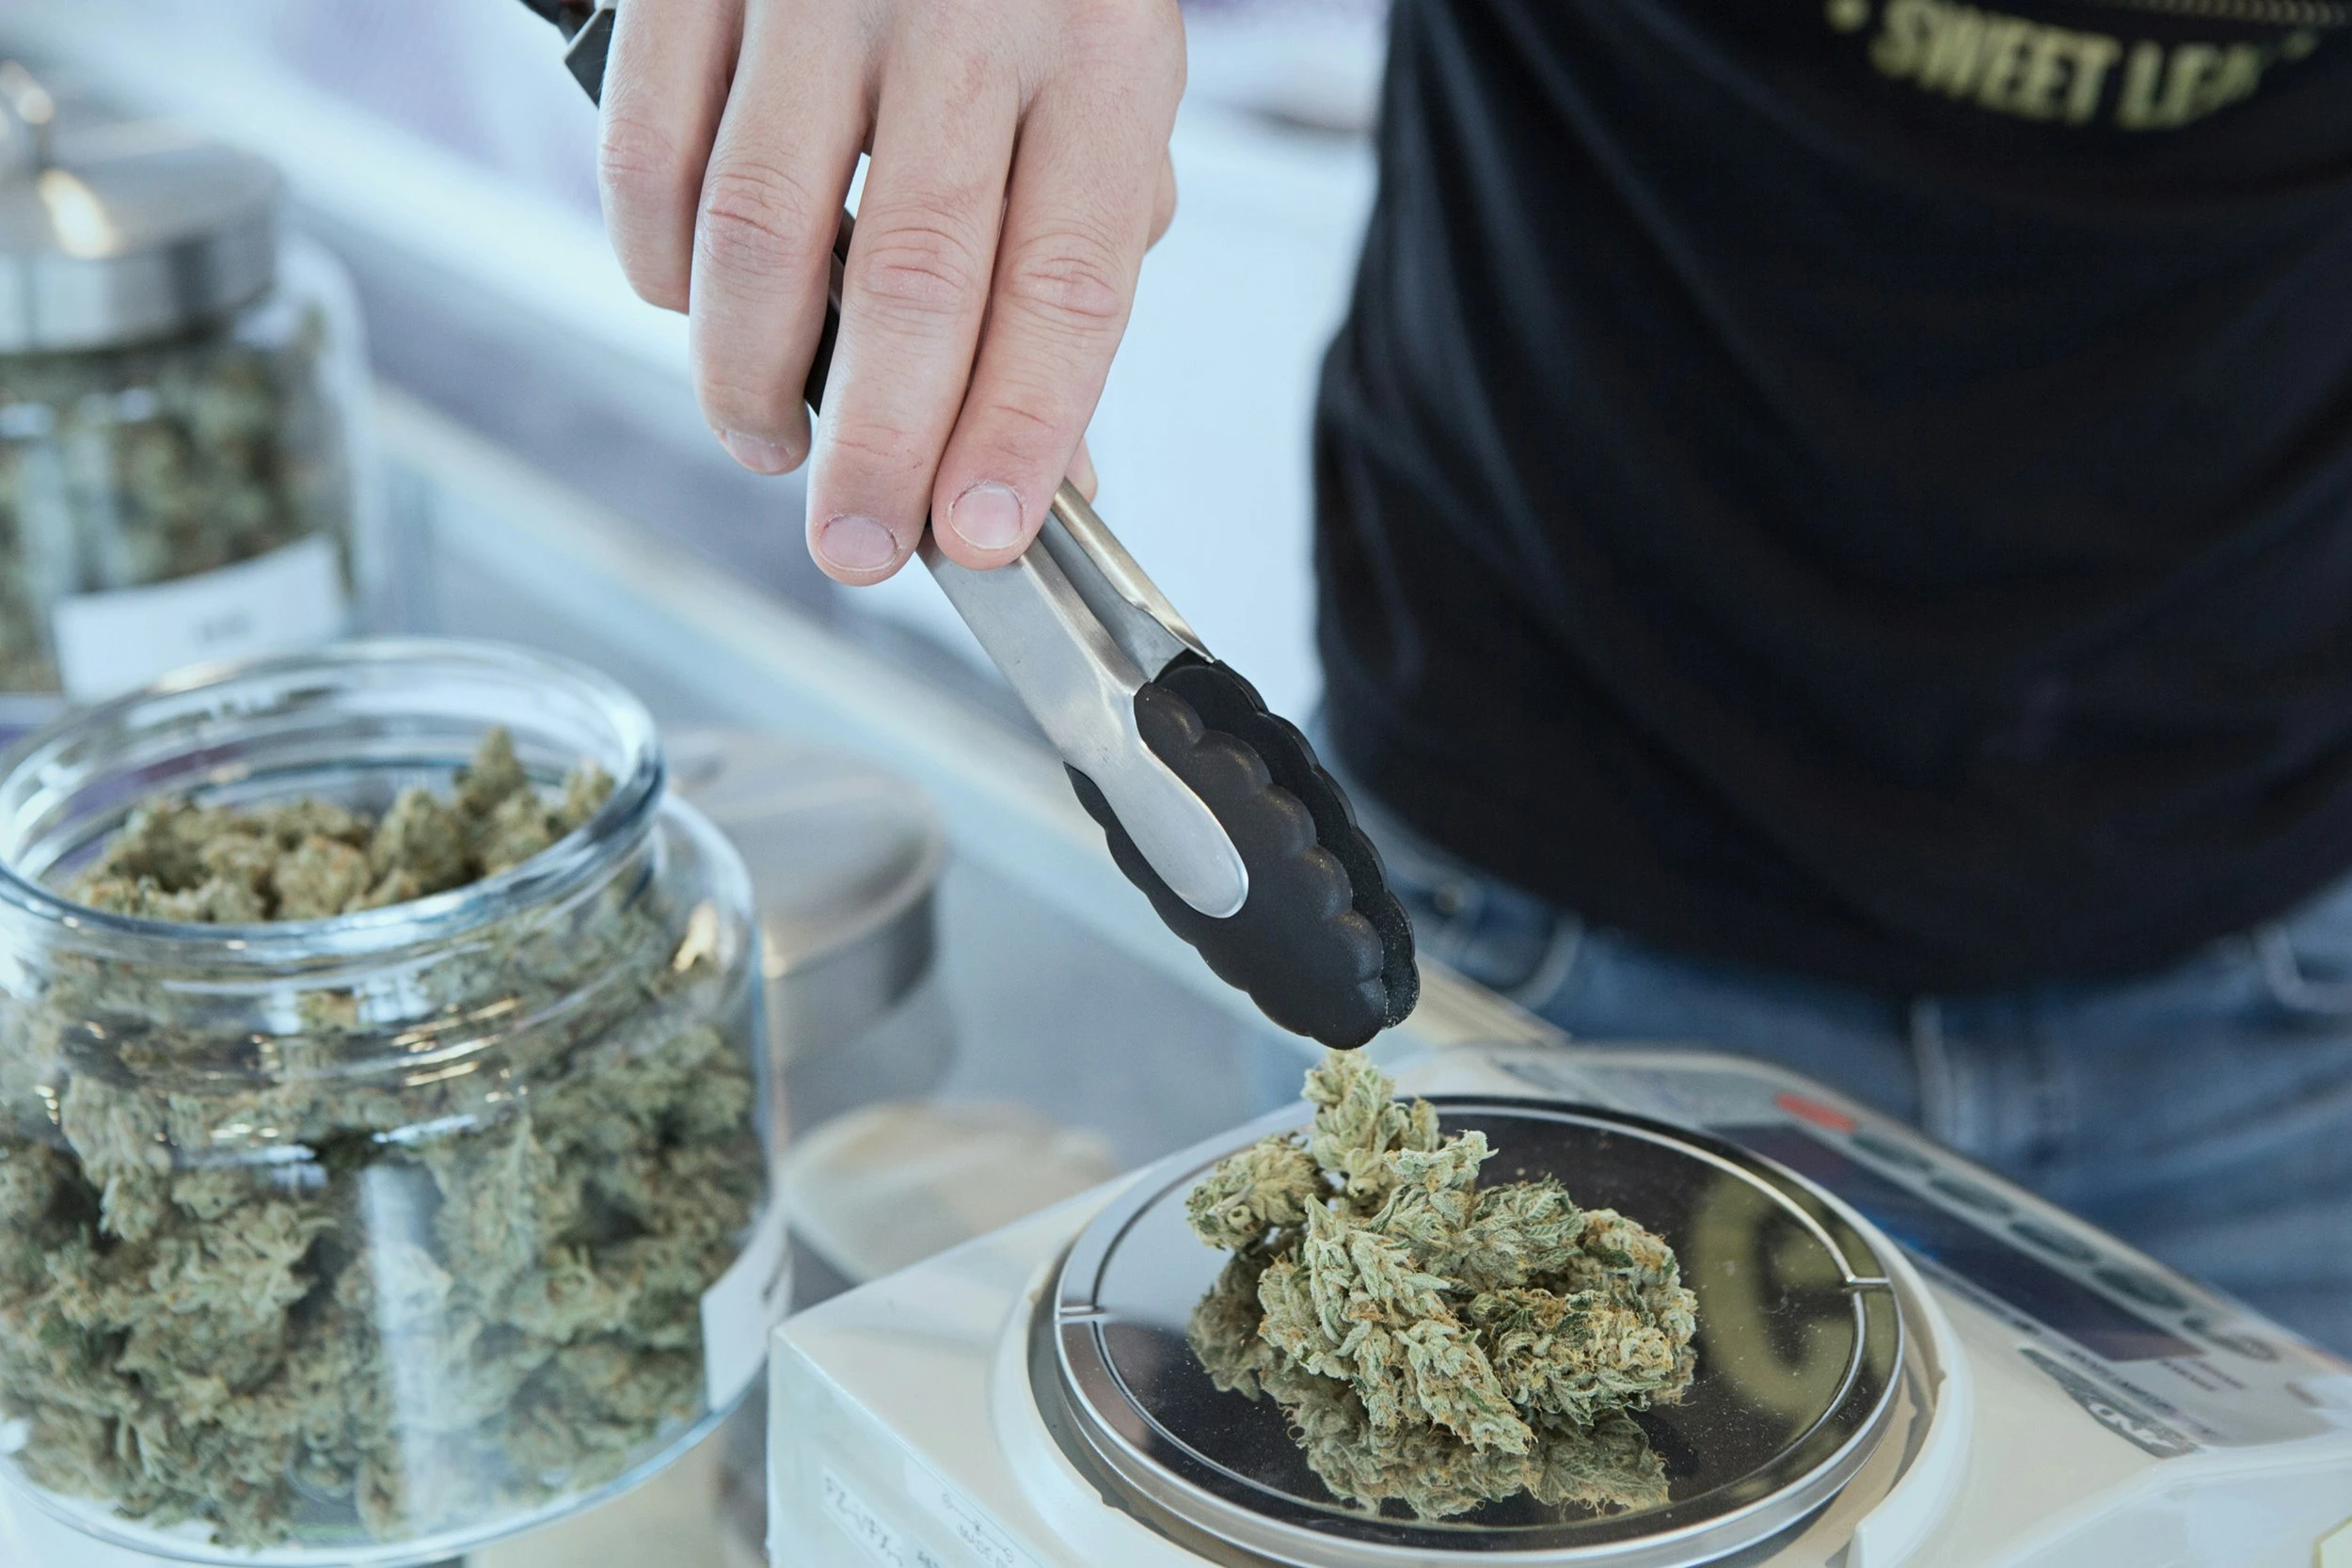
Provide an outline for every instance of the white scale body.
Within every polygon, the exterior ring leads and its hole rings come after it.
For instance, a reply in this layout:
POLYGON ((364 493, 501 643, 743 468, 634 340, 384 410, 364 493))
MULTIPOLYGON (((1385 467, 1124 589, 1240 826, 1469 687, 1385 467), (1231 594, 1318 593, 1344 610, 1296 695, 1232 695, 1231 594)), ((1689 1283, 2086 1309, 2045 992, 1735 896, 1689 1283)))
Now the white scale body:
MULTIPOLYGON (((1449 1048, 1400 1064, 1399 1092, 1546 1099, 1625 1112, 1714 1135, 1792 1169, 1857 1215, 1894 1275, 1905 1326, 1895 1416, 1859 1471, 1810 1519, 1728 1560, 1761 1568, 2352 1568, 2352 1368, 1892 1121, 1801 1077, 1737 1058, 1683 1051, 1502 1046, 1449 1048)), ((778 1327, 771 1341, 771 1551, 774 1568, 1189 1568, 1208 1560, 1104 1500, 1048 1433, 1029 1381, 1030 1321, 1063 1253, 1120 1188, 1116 1183, 806 1311, 778 1327)), ((1396 1556, 1395 1561, 1582 1562, 1574 1556, 1484 1551, 1396 1556)))

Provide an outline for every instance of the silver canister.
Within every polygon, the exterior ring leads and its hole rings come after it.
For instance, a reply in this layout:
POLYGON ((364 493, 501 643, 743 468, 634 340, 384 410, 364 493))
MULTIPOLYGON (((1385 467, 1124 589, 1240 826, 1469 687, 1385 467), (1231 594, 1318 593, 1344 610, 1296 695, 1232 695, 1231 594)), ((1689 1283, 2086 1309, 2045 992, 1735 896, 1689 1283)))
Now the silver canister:
POLYGON ((725 832, 747 862, 759 911, 762 972, 771 1047, 784 1078, 788 1123, 797 1132, 874 1101, 919 1096, 944 1078, 953 1060, 953 1031, 931 978, 935 953, 935 893, 946 855, 944 831, 926 795, 905 779, 851 757, 765 734, 710 730, 682 732, 668 737, 674 786, 725 832))

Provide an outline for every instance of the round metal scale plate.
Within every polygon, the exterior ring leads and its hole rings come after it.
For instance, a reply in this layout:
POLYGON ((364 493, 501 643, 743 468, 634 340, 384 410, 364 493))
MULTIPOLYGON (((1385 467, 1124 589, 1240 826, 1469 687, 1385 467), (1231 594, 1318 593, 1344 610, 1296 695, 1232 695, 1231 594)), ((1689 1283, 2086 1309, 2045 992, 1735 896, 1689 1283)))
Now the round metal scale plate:
POLYGON ((1187 1320, 1225 1260, 1191 1235, 1184 1216, 1184 1195, 1218 1157, 1305 1118, 1289 1112, 1163 1162, 1096 1219, 1075 1243, 1033 1325, 1030 1376, 1049 1429, 1102 1497, 1211 1561, 1327 1568, 1418 1562, 1454 1554, 1498 1561, 1662 1568, 1750 1557, 1823 1506, 1866 1461, 1889 1422, 1902 1357, 1903 1322, 1883 1265, 1855 1219, 1796 1177, 1729 1144, 1613 1112, 1531 1101, 1433 1097, 1446 1132, 1479 1128, 1498 1151, 1482 1172, 1487 1184, 1553 1175, 1583 1208, 1613 1208, 1667 1239, 1697 1300, 1696 1378, 1681 1402, 1635 1416, 1666 1470, 1669 1501, 1635 1513, 1544 1506, 1524 1496, 1442 1521, 1421 1521, 1394 1502, 1376 1514, 1334 1497, 1309 1468, 1275 1402, 1217 1390, 1184 1340, 1187 1320))

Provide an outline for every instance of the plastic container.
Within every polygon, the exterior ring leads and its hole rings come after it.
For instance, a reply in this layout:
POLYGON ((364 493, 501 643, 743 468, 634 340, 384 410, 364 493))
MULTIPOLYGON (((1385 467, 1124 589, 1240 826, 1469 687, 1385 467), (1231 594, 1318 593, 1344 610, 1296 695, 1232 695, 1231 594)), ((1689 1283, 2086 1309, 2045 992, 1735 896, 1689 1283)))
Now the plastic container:
POLYGON ((366 378, 358 321, 347 279, 326 252, 282 235, 278 175, 262 159, 152 124, 56 125, 55 106, 19 67, 0 66, 0 724, 18 731, 53 715, 64 701, 102 701, 190 664, 312 647, 351 633, 374 568, 363 522, 366 378))
POLYGON ((358 1564, 433 1561, 609 1496, 671 1460, 713 1428, 754 1380, 786 1291, 782 1213, 771 1192, 778 1106, 763 1041, 750 885, 735 851, 699 814, 668 796, 651 720, 627 693, 581 668, 490 645, 398 641, 256 662, 81 712, 27 739, 0 771, 0 1476, 90 1534, 153 1554, 201 1560, 358 1564), (501 724, 542 788, 584 757, 610 772, 615 788, 586 825, 522 863, 464 888, 368 912, 271 925, 199 926, 122 918, 67 902, 56 892, 141 801, 163 794, 245 807, 312 797, 378 815, 411 784, 449 790, 484 733, 501 724))

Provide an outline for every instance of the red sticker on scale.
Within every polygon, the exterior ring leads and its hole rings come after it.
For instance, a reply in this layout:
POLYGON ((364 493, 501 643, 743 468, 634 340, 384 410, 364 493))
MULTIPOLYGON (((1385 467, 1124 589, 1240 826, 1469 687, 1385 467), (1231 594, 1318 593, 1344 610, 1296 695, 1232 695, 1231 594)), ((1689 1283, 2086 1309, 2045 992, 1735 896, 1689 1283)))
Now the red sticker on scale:
POLYGON ((1858 1125, 1853 1117, 1836 1109, 1790 1091, 1783 1091, 1775 1096, 1775 1104, 1783 1111, 1804 1121, 1841 1133, 1851 1133, 1858 1125))

